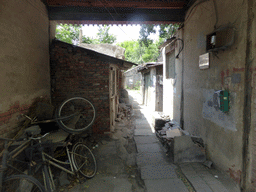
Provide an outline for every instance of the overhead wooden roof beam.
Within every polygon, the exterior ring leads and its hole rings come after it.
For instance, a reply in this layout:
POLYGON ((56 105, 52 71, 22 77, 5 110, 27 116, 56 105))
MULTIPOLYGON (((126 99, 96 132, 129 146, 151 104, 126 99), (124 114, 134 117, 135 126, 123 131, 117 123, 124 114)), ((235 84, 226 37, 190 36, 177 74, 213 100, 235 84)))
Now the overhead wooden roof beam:
POLYGON ((138 1, 130 0, 126 1, 116 0, 102 0, 98 1, 92 0, 47 0, 48 7, 49 6, 73 6, 94 7, 114 7, 112 8, 121 7, 139 8, 152 9, 180 9, 184 8, 185 4, 185 0, 177 1, 173 2, 173 0, 150 0, 138 1))

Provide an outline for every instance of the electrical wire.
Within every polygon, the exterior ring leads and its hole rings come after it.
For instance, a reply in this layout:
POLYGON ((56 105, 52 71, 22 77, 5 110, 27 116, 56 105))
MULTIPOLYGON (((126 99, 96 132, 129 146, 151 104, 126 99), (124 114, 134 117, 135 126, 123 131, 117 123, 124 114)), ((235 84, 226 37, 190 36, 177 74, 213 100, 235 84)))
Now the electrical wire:
MULTIPOLYGON (((104 7, 108 12, 110 14, 114 21, 116 21, 114 17, 111 13, 100 0, 99 1, 104 7)), ((127 34, 127 38, 128 37, 134 41, 137 41, 132 38, 126 33, 125 32, 119 25, 117 25, 119 29, 121 29, 126 36, 127 34)), ((112 5, 111 7, 113 8, 117 15, 119 15, 116 10, 112 5)), ((106 0, 104 1, 108 4, 106 0)))
POLYGON ((176 39, 179 40, 182 42, 182 47, 180 47, 179 52, 176 56, 176 58, 179 58, 180 53, 181 53, 184 48, 184 41, 182 39, 178 38, 176 39))
MULTIPOLYGON (((218 16, 217 7, 216 0, 212 0, 214 5, 215 14, 216 20, 214 27, 214 29, 217 29, 218 20, 219 20, 218 16)), ((210 0, 201 0, 201 1, 195 4, 190 10, 190 11, 185 19, 185 21, 188 19, 194 9, 195 8, 200 4, 205 2, 210 0)))
MULTIPOLYGON (((100 0, 99 1, 104 7, 108 12, 110 14, 114 21, 116 21, 112 14, 110 12, 100 0)), ((128 35, 122 30, 124 29, 122 29, 117 25, 129 38, 136 42, 136 40, 135 40, 128 35)), ((141 50, 139 53, 140 57, 144 63, 141 53, 141 50)), ((113 8, 117 15, 119 15, 116 10, 112 5, 111 7, 113 8)), ((141 45, 139 43, 139 45, 141 49, 141 45)), ((106 0, 104 1, 108 4, 106 0)))
POLYGON ((201 0, 201 1, 195 4, 190 10, 190 11, 187 16, 184 20, 185 21, 188 19, 194 9, 195 8, 200 4, 205 2, 210 0, 201 0))
POLYGON ((217 5, 215 0, 213 0, 214 7, 215 11, 216 21, 214 27, 214 29, 217 29, 218 18, 217 5))

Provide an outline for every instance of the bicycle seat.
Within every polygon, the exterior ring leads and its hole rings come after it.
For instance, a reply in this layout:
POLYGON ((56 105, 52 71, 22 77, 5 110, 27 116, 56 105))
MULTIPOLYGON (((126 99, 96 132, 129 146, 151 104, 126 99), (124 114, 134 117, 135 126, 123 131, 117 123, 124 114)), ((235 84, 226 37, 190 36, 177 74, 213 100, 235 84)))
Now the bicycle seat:
POLYGON ((25 135, 30 137, 33 136, 37 135, 41 133, 41 128, 37 125, 33 125, 35 126, 32 126, 28 128, 25 129, 24 132, 25 135))
POLYGON ((53 132, 45 137, 45 138, 42 139, 42 141, 47 141, 47 140, 54 143, 63 142, 65 141, 70 134, 71 133, 68 133, 61 129, 57 130, 59 131, 53 132))

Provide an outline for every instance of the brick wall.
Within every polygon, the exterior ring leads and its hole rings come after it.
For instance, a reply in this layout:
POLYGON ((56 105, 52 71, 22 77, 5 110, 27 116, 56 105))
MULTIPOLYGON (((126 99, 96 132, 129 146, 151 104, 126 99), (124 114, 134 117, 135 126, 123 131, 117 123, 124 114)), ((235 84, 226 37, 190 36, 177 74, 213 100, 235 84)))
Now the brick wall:
POLYGON ((87 50, 82 48, 58 41, 53 41, 51 49, 51 69, 52 91, 52 100, 54 105, 58 105, 64 100, 70 97, 76 96, 80 96, 89 99, 94 105, 96 109, 96 119, 94 124, 92 128, 94 132, 101 133, 108 132, 110 129, 110 125, 109 92, 109 63, 103 60, 96 55, 89 54, 87 50))

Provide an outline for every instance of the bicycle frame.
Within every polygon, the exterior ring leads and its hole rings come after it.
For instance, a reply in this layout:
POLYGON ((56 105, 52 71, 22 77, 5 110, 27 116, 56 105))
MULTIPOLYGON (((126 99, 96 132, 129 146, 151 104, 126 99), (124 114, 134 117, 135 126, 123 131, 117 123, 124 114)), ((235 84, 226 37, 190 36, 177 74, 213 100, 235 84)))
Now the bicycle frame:
POLYGON ((72 175, 75 175, 74 168, 71 162, 72 161, 70 155, 70 153, 68 147, 66 147, 67 154, 69 162, 64 162, 56 159, 44 152, 42 152, 43 161, 47 162, 47 163, 56 167, 72 175), (65 165, 70 165, 71 170, 65 168, 57 164, 58 163, 59 163, 65 165), (55 163, 56 161, 57 163, 55 163), (50 159, 47 159, 48 158, 50 159))
POLYGON ((7 168, 10 167, 22 173, 21 171, 15 168, 8 163, 11 159, 13 159, 26 149, 30 144, 31 143, 31 139, 28 140, 23 143, 18 147, 11 152, 8 151, 8 142, 11 141, 16 141, 11 139, 10 139, 0 138, 5 140, 3 153, 2 160, 2 166, 0 170, 0 192, 2 192, 2 187, 4 177, 4 173, 7 168))
POLYGON ((43 169, 44 185, 45 189, 46 189, 49 191, 56 189, 54 184, 52 172, 50 166, 51 165, 68 173, 72 175, 76 175, 77 173, 72 163, 72 160, 70 155, 71 153, 69 150, 68 146, 65 146, 66 150, 66 154, 69 162, 59 161, 61 160, 56 159, 50 155, 43 151, 41 152, 43 164, 48 167, 43 169), (70 167, 70 170, 60 165, 59 164, 67 165, 71 166, 70 167), (47 171, 45 170, 48 169, 47 171), (60 163, 58 164, 56 163, 60 163))
POLYGON ((60 120, 67 120, 73 118, 75 116, 79 115, 79 114, 77 111, 76 113, 66 116, 53 119, 44 120, 40 121, 36 121, 38 120, 35 118, 33 118, 33 119, 28 116, 24 114, 22 115, 24 116, 28 119, 30 120, 32 125, 37 124, 43 123, 47 123, 56 122, 60 120))
POLYGON ((0 192, 2 192, 3 185, 2 187, 3 182, 4 172, 7 168, 7 163, 8 153, 9 155, 7 144, 8 146, 8 142, 6 139, 5 141, 3 155, 2 162, 2 166, 0 170, 0 192))

